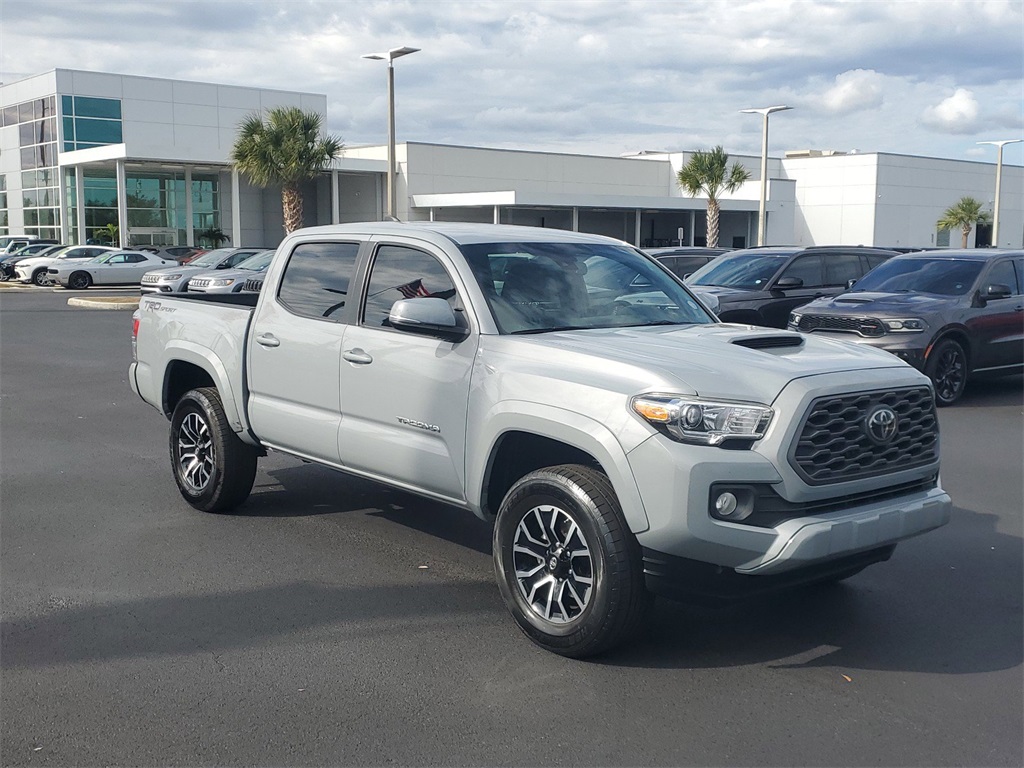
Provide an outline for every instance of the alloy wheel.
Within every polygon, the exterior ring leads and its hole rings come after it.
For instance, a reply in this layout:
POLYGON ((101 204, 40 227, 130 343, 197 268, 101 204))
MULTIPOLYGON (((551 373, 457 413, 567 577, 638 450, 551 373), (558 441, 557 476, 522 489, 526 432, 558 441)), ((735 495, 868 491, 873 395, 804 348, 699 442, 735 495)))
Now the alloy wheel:
POLYGON ((935 371, 935 388, 939 399, 947 402, 956 398, 964 385, 965 379, 965 361, 962 352, 957 347, 949 347, 943 351, 937 363, 935 371))
POLYGON ((212 437, 208 425, 198 413, 189 413, 182 421, 178 431, 178 465, 181 478, 192 491, 198 494, 205 490, 213 474, 215 457, 212 437))
POLYGON ((594 584, 594 564, 590 549, 581 529, 568 513, 556 506, 546 504, 536 506, 527 511, 518 524, 513 544, 513 562, 519 590, 534 613, 542 619, 557 624, 564 624, 572 621, 582 614, 590 600, 594 584))

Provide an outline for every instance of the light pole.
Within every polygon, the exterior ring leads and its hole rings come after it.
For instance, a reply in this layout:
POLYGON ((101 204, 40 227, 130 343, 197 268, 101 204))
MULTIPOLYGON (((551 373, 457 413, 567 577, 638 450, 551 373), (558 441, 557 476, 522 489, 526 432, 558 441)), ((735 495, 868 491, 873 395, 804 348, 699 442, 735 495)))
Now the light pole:
POLYGON ((361 58, 375 60, 386 60, 388 64, 388 94, 389 116, 388 120, 387 189, 387 216, 394 219, 397 205, 396 196, 395 173, 395 110, 394 87, 394 59, 420 51, 421 49, 405 46, 391 49, 385 53, 364 54, 361 58))
POLYGON ((765 244, 767 184, 768 125, 769 115, 774 112, 789 110, 793 107, 781 105, 764 108, 753 108, 740 110, 744 113, 757 113, 763 115, 763 129, 761 163, 761 182, 758 221, 758 247, 765 244))
POLYGON ((1003 149, 1005 145, 1024 141, 1024 139, 1014 139, 1010 140, 988 141, 976 142, 979 144, 988 144, 997 146, 996 185, 994 202, 992 240, 992 247, 999 247, 998 233, 999 229, 1000 196, 1003 149))

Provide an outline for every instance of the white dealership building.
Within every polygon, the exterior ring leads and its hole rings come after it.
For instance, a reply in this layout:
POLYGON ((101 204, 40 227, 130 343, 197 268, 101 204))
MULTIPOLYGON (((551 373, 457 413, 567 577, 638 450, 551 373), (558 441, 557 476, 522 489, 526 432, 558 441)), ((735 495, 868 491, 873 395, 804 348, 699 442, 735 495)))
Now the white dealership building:
MULTIPOLYGON (((221 229, 235 245, 276 245, 283 236, 280 190, 255 188, 231 168, 230 155, 239 122, 250 113, 286 105, 326 114, 326 95, 73 70, 58 69, 0 86, 0 234, 29 234, 82 243, 97 229, 116 223, 124 245, 151 243, 196 244, 207 231, 221 229)), ((614 157, 409 142, 396 145, 398 218, 511 223, 605 234, 645 247, 703 243, 706 201, 681 191, 675 179, 689 152, 646 152, 614 157)), ((768 160, 767 243, 803 245, 852 244, 911 247, 960 245, 960 232, 939 232, 934 224, 944 210, 965 195, 993 205, 996 163, 876 153, 849 153, 809 150, 786 153, 768 160)), ((387 146, 347 147, 330 170, 304 188, 306 225, 381 219, 385 207, 387 146)), ((738 248, 756 243, 760 157, 732 155, 751 172, 751 180, 722 200, 720 245, 738 248)), ((1000 247, 1024 247, 1024 167, 1004 165, 999 228, 1000 247)), ((969 245, 991 245, 991 226, 972 231, 969 245)))

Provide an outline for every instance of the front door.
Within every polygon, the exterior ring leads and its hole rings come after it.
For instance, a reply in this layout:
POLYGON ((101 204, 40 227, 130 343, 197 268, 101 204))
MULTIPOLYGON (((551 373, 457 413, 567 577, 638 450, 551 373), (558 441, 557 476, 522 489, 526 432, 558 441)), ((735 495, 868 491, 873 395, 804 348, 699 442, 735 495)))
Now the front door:
POLYGON ((825 281, 821 254, 814 254, 799 257, 786 267, 776 281, 786 278, 797 278, 803 283, 797 287, 780 288, 773 285, 769 290, 770 297, 762 307, 760 312, 766 326, 785 329, 791 310, 824 295, 834 295, 840 293, 838 289, 831 292, 823 285, 825 281))
POLYGON ((988 300, 984 307, 973 310, 967 324, 976 341, 972 370, 994 370, 1021 365, 1024 360, 1024 298, 1021 294, 1013 262, 1009 259, 1002 259, 992 264, 984 271, 978 284, 979 290, 984 291, 988 285, 998 284, 1010 287, 1012 295, 1006 298, 988 300))
POLYGON ((348 327, 344 322, 348 293, 360 244, 356 242, 307 242, 296 245, 288 257, 276 294, 262 296, 249 332, 249 393, 248 412, 253 431, 269 445, 307 457, 331 463, 338 463, 338 432, 341 416, 340 360, 343 340, 348 327))
POLYGON ((373 255, 359 322, 348 329, 344 340, 341 369, 343 411, 339 449, 343 465, 373 475, 384 475, 406 485, 456 500, 465 500, 465 444, 470 378, 478 341, 475 334, 458 343, 390 329, 387 319, 395 300, 432 296, 446 298, 461 318, 467 315, 444 254, 398 244, 380 244, 373 255))

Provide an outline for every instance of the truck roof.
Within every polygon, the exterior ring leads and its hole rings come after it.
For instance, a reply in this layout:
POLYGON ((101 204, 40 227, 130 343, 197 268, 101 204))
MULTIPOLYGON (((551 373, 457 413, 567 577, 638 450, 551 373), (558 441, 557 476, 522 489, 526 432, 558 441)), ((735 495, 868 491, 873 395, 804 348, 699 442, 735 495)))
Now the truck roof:
POLYGON ((377 222, 368 222, 331 225, 304 228, 293 232, 291 236, 310 235, 380 234, 415 235, 429 240, 444 239, 459 245, 498 242, 585 242, 623 245, 623 241, 605 236, 551 228, 495 224, 417 221, 411 222, 377 222))

